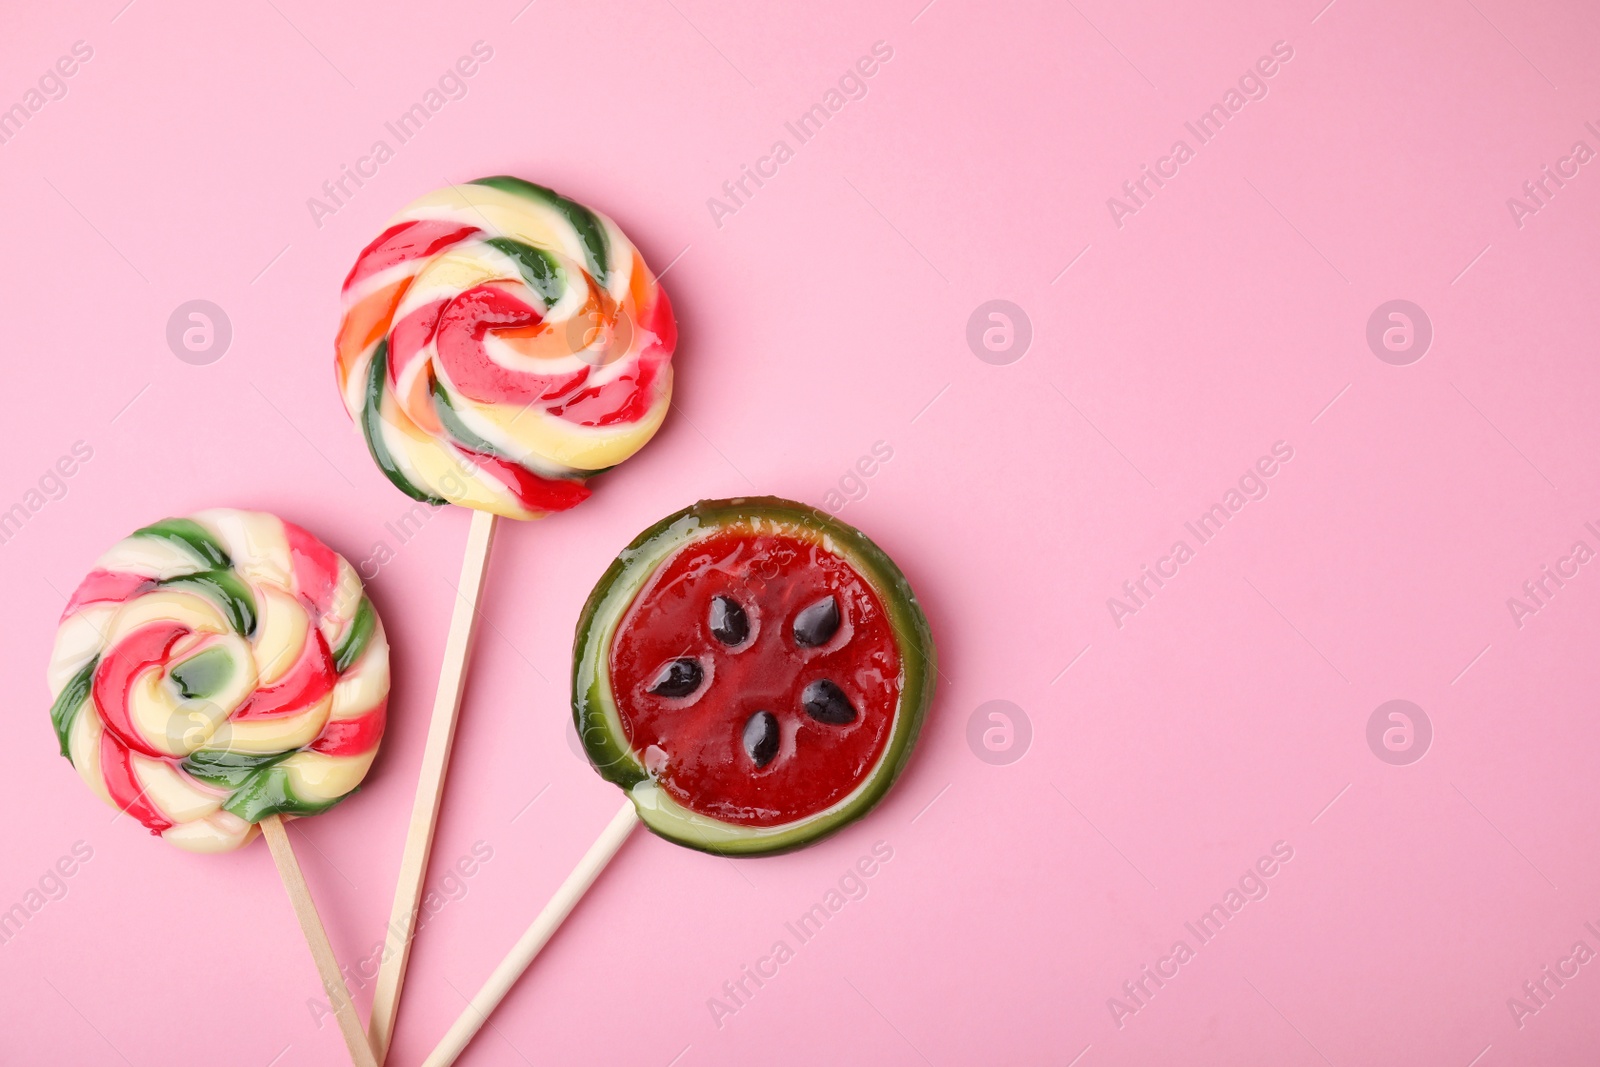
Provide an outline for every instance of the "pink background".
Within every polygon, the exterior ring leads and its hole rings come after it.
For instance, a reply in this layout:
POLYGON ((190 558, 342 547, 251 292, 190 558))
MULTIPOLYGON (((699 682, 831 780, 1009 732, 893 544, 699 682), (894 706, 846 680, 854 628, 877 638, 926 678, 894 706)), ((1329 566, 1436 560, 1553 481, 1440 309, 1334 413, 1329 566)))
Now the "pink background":
POLYGON ((382 936, 468 517, 443 511, 402 547, 384 526, 411 506, 374 469, 331 384, 338 281, 394 209, 440 183, 507 171, 547 183, 614 216, 665 278, 681 318, 678 407, 657 439, 573 514, 501 530, 430 884, 481 840, 492 852, 418 938, 393 1063, 417 1063, 609 817, 619 800, 569 748, 565 689, 573 621, 592 580, 637 530, 695 498, 763 491, 819 502, 878 440, 894 453, 840 512, 896 556, 923 597, 941 644, 942 683, 922 746, 901 785, 872 817, 812 850, 772 860, 720 861, 636 835, 462 1063, 678 1064, 1589 1063, 1600 1035, 1600 964, 1585 965, 1534 1015, 1506 1005, 1600 926, 1596 756, 1600 567, 1588 564, 1520 628, 1506 602, 1600 527, 1596 281, 1600 178, 1591 162, 1520 228, 1506 202, 1600 127, 1600 12, 1575 0, 1352 0, 1216 4, 828 2, 761 12, 716 0, 368 5, 106 1, 15 7, 0 38, 0 107, 18 100, 79 39, 94 55, 0 152, 0 242, 9 373, 0 510, 18 502, 79 439, 94 455, 0 550, 12 630, 2 650, 17 736, 0 751, 0 909, 21 901, 78 841, 94 853, 0 950, 1 1060, 18 1063, 299 1065, 345 1062, 336 1027, 307 1008, 318 982, 265 849, 201 858, 159 845, 92 797, 54 752, 42 674, 63 595, 111 542, 150 519, 216 504, 271 509, 315 530, 354 561, 396 549, 370 586, 395 648, 393 731, 363 792, 293 832, 340 958, 358 961, 382 936), (1119 229, 1106 202, 1140 174, 1279 40, 1294 50, 1254 100, 1119 229), (306 205, 480 39, 494 58, 320 228, 306 205), (167 316, 191 298, 225 308, 235 336, 220 361, 191 366, 167 348, 167 316), (1367 347, 1368 316, 1397 297, 1423 307, 1435 336, 1421 361, 1393 367, 1367 347), (1367 719, 1388 699, 1415 701, 1434 727, 1425 759, 1396 767, 1368 748, 1367 719), (1035 336, 1021 360, 994 366, 968 348, 968 316, 996 297, 1024 308, 1035 336), (1204 547, 1184 529, 1281 440, 1294 458, 1204 547), (784 931, 881 840, 894 858, 805 946, 784 931), (880 40, 894 55, 808 144, 785 129, 880 40), (1294 854, 1209 945, 1185 930, 1281 840, 1294 854), (1024 757, 997 766, 967 740, 975 708, 1012 701, 1032 726, 1024 757), (1119 628, 1106 602, 1182 537, 1196 554, 1119 628), (782 138, 795 154, 720 227, 706 201, 782 138), (719 1028, 707 1002, 784 938, 795 956, 719 1028), (1180 938, 1195 955, 1132 1015, 1107 1004, 1180 938))

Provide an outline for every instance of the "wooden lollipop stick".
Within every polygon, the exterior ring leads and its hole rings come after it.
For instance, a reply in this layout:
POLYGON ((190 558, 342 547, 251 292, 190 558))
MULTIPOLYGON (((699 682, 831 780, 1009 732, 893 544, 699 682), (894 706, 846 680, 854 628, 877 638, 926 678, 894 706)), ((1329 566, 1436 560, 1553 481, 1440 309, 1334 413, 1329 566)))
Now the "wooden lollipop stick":
POLYGON ((383 1063, 392 1038, 439 811, 464 687, 466 667, 473 639, 479 600, 497 519, 492 512, 473 511, 455 603, 446 640, 439 683, 424 750, 419 780, 386 935, 386 947, 376 981, 369 1031, 372 1050, 379 1064, 383 1063))
POLYGON ((595 881, 639 822, 632 800, 625 800, 622 807, 505 958, 498 966, 424 1063, 423 1067, 448 1067, 453 1063, 595 881))
POLYGON ((273 814, 262 820, 259 824, 297 917, 326 992, 332 1001, 336 1018, 355 1067, 377 1067, 330 943, 313 901, 280 815, 273 814))

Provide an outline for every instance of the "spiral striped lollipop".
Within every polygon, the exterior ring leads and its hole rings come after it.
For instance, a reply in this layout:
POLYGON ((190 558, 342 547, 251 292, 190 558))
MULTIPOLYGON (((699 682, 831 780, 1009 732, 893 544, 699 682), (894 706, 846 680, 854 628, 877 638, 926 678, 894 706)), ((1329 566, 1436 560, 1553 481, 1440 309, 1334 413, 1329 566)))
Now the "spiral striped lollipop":
POLYGON ((338 379, 347 410, 361 427, 374 460, 395 485, 419 501, 458 504, 524 520, 572 507, 589 495, 585 479, 630 457, 653 436, 669 408, 676 327, 669 299, 632 244, 611 220, 549 190, 514 177, 492 177, 434 192, 412 203, 362 252, 343 285, 344 315, 336 345, 338 379))
POLYGON ((79 586, 63 614, 47 676, 54 701, 51 714, 62 752, 97 794, 179 848, 199 852, 227 851, 247 843, 267 815, 306 816, 326 810, 358 787, 375 755, 384 730, 389 679, 388 647, 381 624, 352 565, 304 530, 267 513, 214 509, 145 526, 109 549, 79 586))

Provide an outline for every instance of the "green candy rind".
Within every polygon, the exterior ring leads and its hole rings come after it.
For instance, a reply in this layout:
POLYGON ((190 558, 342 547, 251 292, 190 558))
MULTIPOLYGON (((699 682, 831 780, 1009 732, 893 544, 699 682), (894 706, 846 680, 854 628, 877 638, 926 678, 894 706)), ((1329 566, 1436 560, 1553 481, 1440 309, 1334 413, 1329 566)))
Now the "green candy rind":
POLYGON ((232 567, 231 558, 209 531, 191 519, 183 518, 171 518, 150 525, 135 531, 131 536, 165 540, 171 542, 195 555, 211 570, 226 570, 232 567))
POLYGON ((817 509, 780 498, 760 497, 701 502, 663 519, 637 537, 608 568, 584 605, 575 636, 572 703, 575 725, 589 759, 602 776, 630 794, 645 825, 658 835, 690 848, 721 855, 758 855, 785 852, 814 843, 865 814, 886 795, 908 760, 934 695, 938 660, 929 625, 907 580, 894 562, 863 533, 817 509), (876 590, 896 633, 902 661, 902 688, 893 731, 882 758, 851 795, 828 810, 781 827, 740 827, 691 812, 671 800, 652 780, 641 758, 629 747, 612 696, 606 667, 616 629, 632 602, 657 568, 688 544, 734 524, 758 519, 763 527, 799 526, 825 539, 829 549, 847 560, 876 590))
POLYGON ((345 636, 333 653, 335 670, 342 675, 360 656, 365 650, 375 629, 376 613, 368 597, 363 596, 356 613, 345 636))
POLYGON ((529 244, 509 238, 491 238, 484 242, 504 253, 515 261, 525 282, 543 298, 547 307, 554 304, 565 293, 566 283, 564 276, 556 262, 548 253, 529 244))
POLYGON ((63 688, 51 708, 51 720, 58 738, 61 756, 70 759, 69 737, 70 731, 82 707, 87 700, 92 686, 92 682, 100 657, 96 656, 77 673, 63 688))
POLYGON ((228 617, 230 624, 237 633, 246 638, 254 634, 258 615, 254 596, 248 585, 233 570, 208 570, 163 580, 156 584, 162 587, 191 588, 217 602, 228 617))
POLYGON ((225 648, 211 647, 173 666, 168 675, 178 688, 183 699, 204 699, 216 693, 233 674, 236 668, 231 655, 225 648))
POLYGON ((373 356, 366 387, 361 417, 361 428, 370 453, 382 472, 400 490, 414 499, 436 506, 441 506, 449 502, 415 486, 399 469, 382 438, 381 405, 383 401, 389 339, 385 338, 378 343, 373 356))
POLYGON ((232 790, 237 789, 259 771, 284 760, 294 752, 257 755, 220 751, 199 750, 191 754, 181 762, 182 769, 196 779, 214 787, 232 790))
POLYGON ((271 815, 312 816, 326 811, 358 790, 324 802, 308 802, 296 795, 290 783, 288 772, 272 763, 250 774, 222 807, 227 811, 250 823, 256 823, 271 815))
POLYGON ((572 225, 584 247, 590 271, 603 288, 609 285, 608 243, 604 227, 599 220, 589 209, 545 187, 512 176, 493 176, 474 180, 471 184, 482 185, 538 202, 555 209, 572 225))

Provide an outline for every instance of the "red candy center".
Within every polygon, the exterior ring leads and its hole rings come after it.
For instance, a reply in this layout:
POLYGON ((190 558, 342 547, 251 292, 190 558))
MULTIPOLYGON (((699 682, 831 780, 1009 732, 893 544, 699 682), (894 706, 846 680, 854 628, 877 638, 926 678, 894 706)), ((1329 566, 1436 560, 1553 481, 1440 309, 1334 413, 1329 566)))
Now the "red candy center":
POLYGON ((724 533, 691 544, 659 567, 622 619, 612 645, 609 669, 619 715, 631 748, 674 800, 697 813, 744 826, 774 826, 817 814, 848 796, 882 759, 892 728, 901 686, 901 660, 893 629, 876 592, 847 561, 811 541, 787 536, 724 533), (835 627, 825 602, 831 597, 837 610, 835 627), (732 605, 744 613, 743 628, 732 605))

